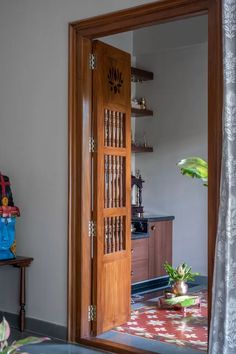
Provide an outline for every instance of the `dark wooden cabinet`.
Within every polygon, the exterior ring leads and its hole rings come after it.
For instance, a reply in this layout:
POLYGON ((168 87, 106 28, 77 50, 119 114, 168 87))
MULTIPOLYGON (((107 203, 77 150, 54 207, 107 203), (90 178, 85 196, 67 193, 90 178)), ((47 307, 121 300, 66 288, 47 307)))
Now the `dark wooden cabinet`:
POLYGON ((149 278, 154 278, 159 276, 166 275, 163 265, 167 260, 168 263, 172 263, 172 221, 161 221, 159 222, 149 222, 149 235, 150 233, 149 242, 149 278))
POLYGON ((149 239, 147 238, 141 238, 136 240, 132 240, 131 247, 132 266, 131 269, 131 279, 132 283, 140 281, 149 277, 149 239))
POLYGON ((149 237, 147 237, 136 239, 132 239, 131 254, 132 260, 131 275, 131 279, 132 283, 155 278, 161 276, 166 275, 163 265, 166 261, 172 264, 172 220, 158 221, 148 221, 148 231, 149 237))

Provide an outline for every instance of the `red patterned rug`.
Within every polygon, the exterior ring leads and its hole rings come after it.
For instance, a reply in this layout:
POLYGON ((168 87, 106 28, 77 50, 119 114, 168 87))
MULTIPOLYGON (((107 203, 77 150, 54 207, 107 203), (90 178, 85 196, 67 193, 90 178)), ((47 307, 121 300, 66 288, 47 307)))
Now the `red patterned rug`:
POLYGON ((196 307, 187 308, 185 316, 183 314, 180 310, 164 309, 157 308, 156 302, 152 301, 132 312, 130 321, 125 324, 114 329, 116 331, 125 333, 144 338, 163 342, 197 350, 203 351, 203 352, 207 351, 207 343, 208 339, 207 334, 208 330, 207 323, 208 322, 207 315, 207 292, 198 292, 197 295, 202 295, 201 306, 200 308, 196 307))

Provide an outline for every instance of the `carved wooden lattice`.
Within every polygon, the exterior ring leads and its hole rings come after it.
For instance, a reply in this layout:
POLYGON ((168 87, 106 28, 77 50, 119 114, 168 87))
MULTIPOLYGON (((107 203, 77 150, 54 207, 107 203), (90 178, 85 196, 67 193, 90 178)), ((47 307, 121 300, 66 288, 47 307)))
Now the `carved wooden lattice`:
POLYGON ((123 84, 123 79, 122 72, 117 68, 111 67, 109 70, 107 78, 108 78, 108 82, 110 86, 110 90, 115 94, 119 94, 122 86, 123 84))
POLYGON ((114 111, 107 109, 105 109, 104 122, 104 145, 108 147, 121 147, 121 148, 125 147, 124 144, 125 140, 124 133, 124 122, 125 116, 123 113, 114 111))
POLYGON ((104 208, 116 208, 124 206, 124 200, 125 178, 125 157, 120 156, 105 155, 105 163, 104 184, 105 188, 104 193, 104 208))
POLYGON ((125 249, 124 228, 124 217, 119 216, 117 217, 108 217, 104 219, 104 254, 115 253, 113 252, 121 251, 125 249))

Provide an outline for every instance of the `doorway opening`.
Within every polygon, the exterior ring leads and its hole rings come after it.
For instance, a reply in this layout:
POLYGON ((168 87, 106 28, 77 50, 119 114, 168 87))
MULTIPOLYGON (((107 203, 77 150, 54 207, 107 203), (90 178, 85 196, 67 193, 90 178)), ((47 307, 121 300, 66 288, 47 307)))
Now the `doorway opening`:
POLYGON ((88 223, 92 219, 91 210, 92 192, 90 182, 92 172, 90 164, 91 154, 88 148, 88 142, 93 145, 89 138, 91 133, 92 93, 92 74, 88 64, 88 58, 93 59, 90 55, 92 51, 92 39, 103 37, 124 31, 133 30, 160 22, 167 22, 185 17, 190 17, 199 14, 208 13, 209 22, 208 43, 209 52, 208 61, 209 76, 208 89, 208 151, 209 173, 208 204, 208 238, 209 284, 211 290, 215 238, 217 222, 217 214, 219 198, 220 159, 221 143, 221 110, 222 106, 221 97, 222 84, 221 79, 221 47, 220 24, 221 12, 219 1, 176 1, 158 2, 143 6, 71 24, 70 29, 70 80, 69 145, 70 149, 69 212, 69 273, 68 296, 68 334, 69 340, 75 341, 118 352, 140 353, 145 351, 131 348, 127 346, 90 337, 91 324, 88 320, 88 309, 92 311, 90 306, 92 297, 91 286, 91 240, 88 236, 88 224, 93 231, 93 225, 88 223))
MULTIPOLYGON (((200 16, 157 25, 98 39, 102 42, 129 53, 131 57, 131 173, 132 198, 131 217, 131 269, 132 309, 128 321, 122 321, 110 331, 100 334, 100 338, 162 353, 166 346, 174 351, 178 347, 188 350, 194 349, 204 353, 207 349, 207 189, 201 182, 181 176, 176 165, 182 158, 198 156, 207 160, 207 74, 208 20, 207 15, 200 16), (187 314, 180 311, 159 308, 160 297, 170 288, 164 267, 165 261, 176 266, 185 262, 191 266, 194 271, 200 274, 194 281, 189 283, 189 294, 196 294, 201 297, 202 307, 189 307, 187 314)), ((105 196, 109 205, 109 196, 108 189, 112 190, 113 178, 115 185, 117 177, 111 164, 113 175, 106 177, 105 196)), ((105 244, 106 252, 111 252, 113 238, 111 225, 107 225, 105 244)), ((107 116, 107 140, 112 139, 114 118, 107 116)), ((119 124, 114 128, 119 132, 119 124)))

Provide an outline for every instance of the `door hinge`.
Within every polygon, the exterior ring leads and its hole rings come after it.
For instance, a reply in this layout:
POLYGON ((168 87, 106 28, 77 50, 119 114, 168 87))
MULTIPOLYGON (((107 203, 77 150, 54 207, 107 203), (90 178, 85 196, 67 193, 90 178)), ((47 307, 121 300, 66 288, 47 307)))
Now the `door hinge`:
POLYGON ((95 139, 93 137, 89 137, 89 152, 91 153, 95 152, 95 139))
POLYGON ((96 56, 92 53, 90 53, 89 56, 89 68, 92 70, 96 69, 96 56))
POLYGON ((96 320, 96 306, 94 305, 89 305, 88 308, 88 320, 89 322, 92 321, 96 320))

